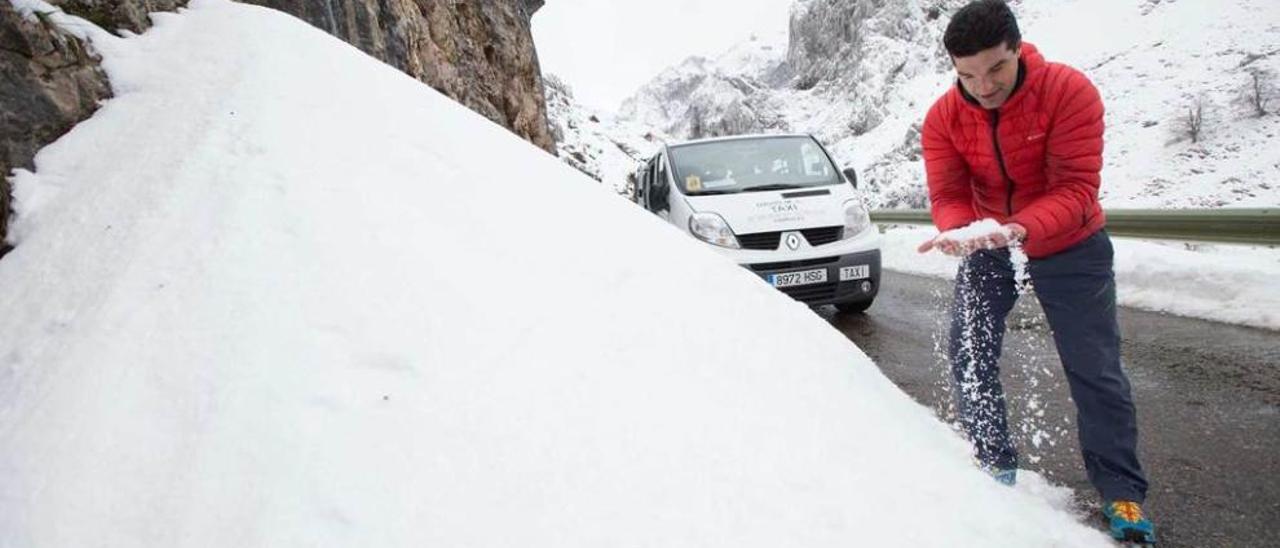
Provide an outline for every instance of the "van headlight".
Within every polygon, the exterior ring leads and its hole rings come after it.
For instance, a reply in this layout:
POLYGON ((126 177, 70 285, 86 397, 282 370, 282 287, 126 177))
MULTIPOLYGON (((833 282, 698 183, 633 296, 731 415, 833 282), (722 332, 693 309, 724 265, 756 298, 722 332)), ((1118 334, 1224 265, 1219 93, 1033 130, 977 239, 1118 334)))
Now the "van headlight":
POLYGON ((848 200, 844 205, 845 213, 844 239, 851 238, 861 233, 869 227, 871 223, 868 211, 863 205, 860 199, 848 200))
POLYGON ((689 231, 699 239, 717 246, 735 249, 741 249, 738 241, 723 218, 713 213, 693 213, 689 219, 689 231))

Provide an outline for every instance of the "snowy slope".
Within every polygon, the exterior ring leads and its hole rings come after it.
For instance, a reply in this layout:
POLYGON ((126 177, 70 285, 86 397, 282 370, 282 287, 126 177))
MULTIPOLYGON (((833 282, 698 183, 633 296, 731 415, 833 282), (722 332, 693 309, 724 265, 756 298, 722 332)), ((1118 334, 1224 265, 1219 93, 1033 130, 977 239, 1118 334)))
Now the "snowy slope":
POLYGON ((75 20, 62 22, 92 35, 118 96, 36 158, 37 171, 17 176, 16 248, 0 265, 0 546, 994 546, 1106 546, 1104 539, 1026 488, 1005 490, 970 465, 965 444, 884 379, 865 355, 808 310, 564 164, 427 87, 287 15, 219 0, 195 0, 182 15, 161 15, 151 32, 120 41, 75 20))
POLYGON ((1097 80, 1109 110, 1108 152, 1104 180, 1115 182, 1103 189, 1103 203, 1128 207, 1280 207, 1280 101, 1280 3, 1264 1, 1209 2, 1205 1, 1107 3, 1099 0, 1077 0, 1059 13, 1047 13, 1046 5, 1027 6, 1035 22, 1029 28, 1063 58, 1088 71, 1097 80), (1243 100, 1254 70, 1265 71, 1271 114, 1259 118, 1243 100), (1200 143, 1192 144, 1182 128, 1187 111, 1199 101, 1204 107, 1204 125, 1200 143), (1101 5, 1111 10, 1101 21, 1084 15, 1101 5), (1086 34, 1064 32, 1069 28, 1088 29, 1086 34))
POLYGON ((564 161, 621 194, 630 192, 626 177, 634 171, 641 161, 653 155, 669 138, 663 131, 608 113, 603 113, 577 102, 570 87, 553 74, 544 74, 548 118, 557 146, 557 154, 564 161))
MULTIPOLYGON (((1100 88, 1107 106, 1108 138, 1102 195, 1106 207, 1272 207, 1280 204, 1280 148, 1274 145, 1280 125, 1280 4, 1274 1, 1158 0, 1024 0, 1013 3, 1026 39, 1036 44, 1049 60, 1068 63, 1085 71, 1100 88), (1253 71, 1261 71, 1272 114, 1258 118, 1244 100, 1253 71), (1182 130, 1182 120, 1199 98, 1205 109, 1202 141, 1192 144, 1182 130)), ((772 48, 773 56, 742 62, 731 57, 674 67, 637 92, 620 112, 672 130, 687 126, 689 110, 712 110, 731 102, 781 106, 766 112, 772 128, 817 133, 843 162, 858 167, 878 204, 887 207, 922 207, 926 205, 917 131, 926 109, 954 80, 939 40, 949 18, 946 13, 931 20, 917 0, 889 0, 873 8, 859 9, 855 29, 839 29, 839 34, 800 38, 824 44, 857 36, 857 47, 841 51, 858 59, 833 59, 823 79, 807 81, 815 73, 792 58, 791 80, 777 80, 742 99, 740 90, 726 90, 718 83, 735 78, 759 80, 762 73, 787 74, 786 48, 772 48)), ((800 1, 793 12, 793 34, 809 10, 837 10, 824 3, 800 1)))

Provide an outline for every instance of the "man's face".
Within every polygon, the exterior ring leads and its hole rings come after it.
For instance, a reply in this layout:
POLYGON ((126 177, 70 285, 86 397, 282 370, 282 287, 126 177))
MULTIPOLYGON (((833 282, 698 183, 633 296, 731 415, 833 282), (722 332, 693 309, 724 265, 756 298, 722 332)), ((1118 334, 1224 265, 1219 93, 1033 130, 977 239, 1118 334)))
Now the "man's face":
POLYGON ((952 57, 953 63, 962 86, 971 95, 976 98, 982 107, 988 109, 995 109, 1001 106, 1009 97, 1015 85, 1018 73, 1018 61, 1020 49, 1010 49, 1003 43, 966 57, 952 57))

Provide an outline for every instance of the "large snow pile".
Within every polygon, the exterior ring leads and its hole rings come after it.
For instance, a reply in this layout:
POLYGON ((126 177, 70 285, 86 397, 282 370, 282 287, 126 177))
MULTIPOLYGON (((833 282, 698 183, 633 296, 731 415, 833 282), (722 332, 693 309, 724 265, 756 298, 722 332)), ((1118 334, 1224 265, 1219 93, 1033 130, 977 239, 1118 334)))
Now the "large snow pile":
POLYGON ((118 95, 89 120, 38 155, 36 172, 17 174, 16 248, 0 267, 0 546, 992 546, 1106 546, 1104 538, 1027 489, 1003 489, 970 464, 966 444, 882 377, 868 358, 813 313, 561 162, 405 75, 288 16, 223 0, 194 0, 183 14, 160 16, 151 32, 122 40, 54 14, 51 20, 92 36, 118 95))
MULTIPOLYGON (((1048 60, 1067 63, 1085 71, 1099 87, 1107 107, 1107 140, 1102 196, 1105 207, 1272 207, 1280 203, 1280 147, 1274 146, 1280 123, 1280 3, 1269 0, 1214 1, 1023 0, 1013 3, 1025 38, 1038 46, 1048 60), (1203 123, 1199 142, 1192 144, 1184 127, 1187 114, 1198 104, 1202 105, 1203 123), (1271 113, 1258 118, 1250 100, 1255 72, 1271 113)), ((793 11, 790 61, 785 47, 755 48, 759 54, 744 61, 733 55, 677 65, 642 88, 622 108, 622 113, 671 130, 678 138, 689 126, 690 112, 711 112, 730 119, 751 118, 729 126, 815 133, 827 142, 838 159, 859 169, 874 202, 883 207, 924 207, 926 203, 918 130, 928 106, 955 81, 940 40, 951 11, 965 2, 948 0, 926 9, 914 0, 887 0, 874 6, 858 0, 798 1, 793 11), (751 87, 722 85, 734 81, 753 82, 751 87), (755 109, 727 109, 734 104, 754 105, 755 109)), ((752 47, 743 43, 730 51, 752 47)))

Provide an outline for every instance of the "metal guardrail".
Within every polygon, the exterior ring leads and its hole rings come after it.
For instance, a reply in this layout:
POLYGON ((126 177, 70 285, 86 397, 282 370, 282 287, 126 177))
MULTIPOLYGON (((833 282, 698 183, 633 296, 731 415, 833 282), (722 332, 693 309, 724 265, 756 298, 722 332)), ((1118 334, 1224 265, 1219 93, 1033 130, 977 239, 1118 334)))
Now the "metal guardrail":
MULTIPOLYGON (((1140 209, 1106 209, 1107 231, 1114 236, 1153 239, 1263 245, 1280 245, 1280 209, 1188 209, 1166 210, 1140 209)), ((876 210, 871 212, 871 219, 878 224, 933 224, 928 210, 905 209, 901 210, 876 210)))

